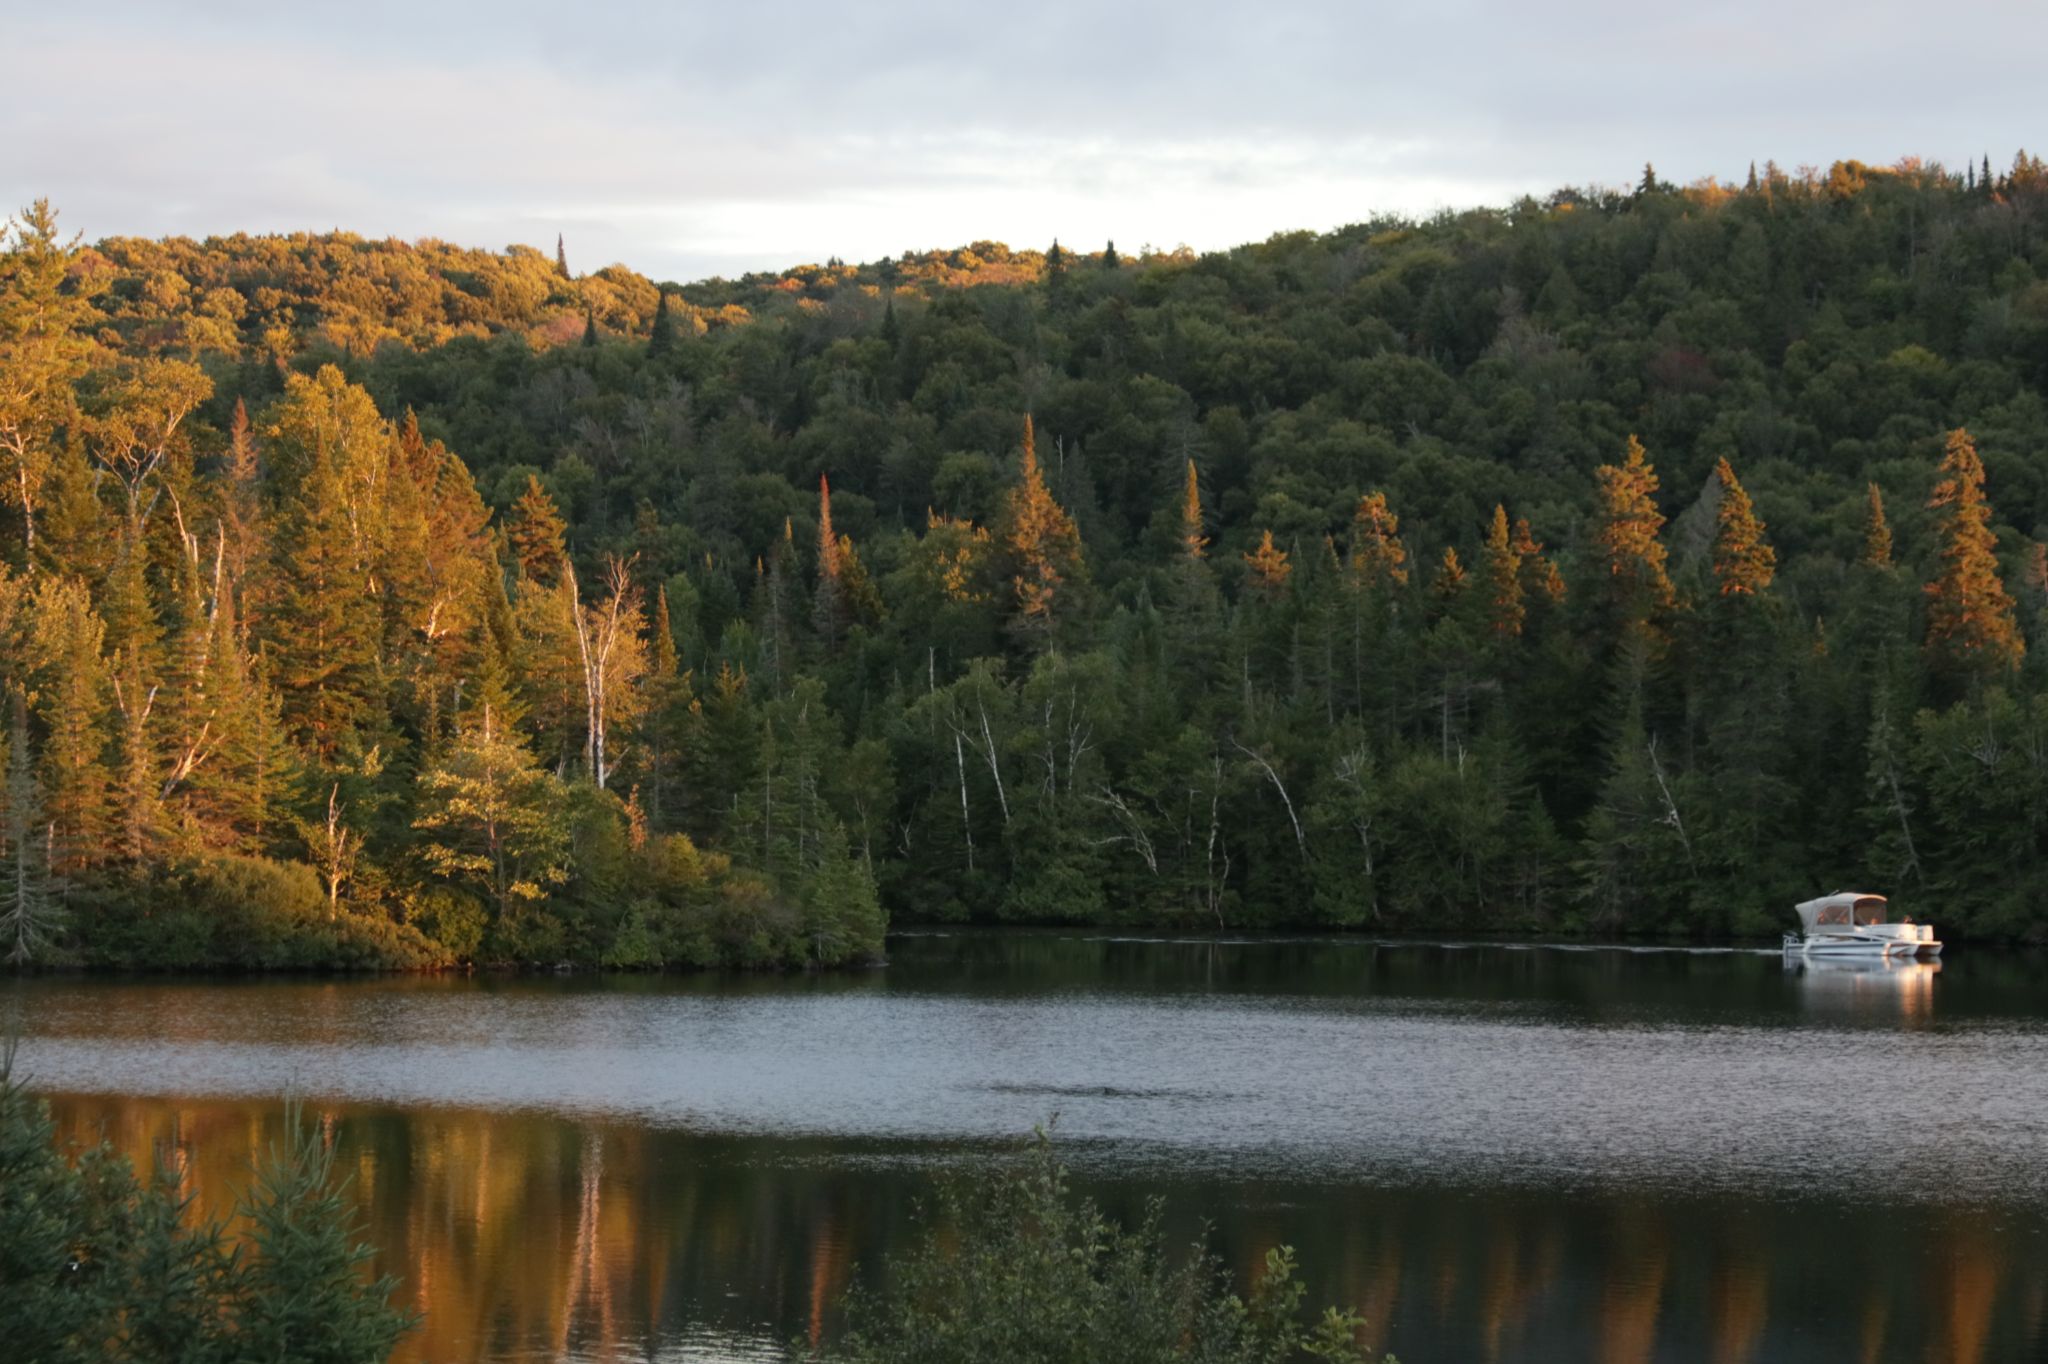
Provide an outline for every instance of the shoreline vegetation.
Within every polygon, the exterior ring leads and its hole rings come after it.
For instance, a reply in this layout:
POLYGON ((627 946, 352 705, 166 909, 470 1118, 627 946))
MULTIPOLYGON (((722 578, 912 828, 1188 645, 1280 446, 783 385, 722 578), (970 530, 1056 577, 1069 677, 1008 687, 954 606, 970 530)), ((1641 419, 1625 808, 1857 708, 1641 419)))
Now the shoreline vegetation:
POLYGON ((1955 941, 2048 939, 2048 170, 2023 152, 2009 168, 1858 164, 1678 187, 1657 178, 1414 222, 1384 219, 1212 253, 973 247, 676 286, 539 253, 319 235, 79 242, 42 202, 22 210, 0 246, 0 955, 20 965, 120 969, 436 969, 463 964, 795 968, 874 961, 890 922, 1738 940, 1776 936, 1793 901, 1838 884, 1875 888, 1955 941))
MULTIPOLYGON (((397 1275, 373 1276, 376 1248, 366 1241, 333 1145, 295 1099, 286 1101, 283 1137, 254 1162, 228 1218, 211 1218, 173 1165, 141 1174, 103 1138, 89 1146, 64 1147, 45 1104, 15 1075, 15 1041, 0 1043, 0 1293, 10 1306, 10 1346, 37 1364, 116 1360, 145 1364, 249 1364, 286 1359, 313 1364, 378 1364, 423 1321, 419 1312, 395 1304, 408 1287, 397 1275)), ((915 1244, 890 1262, 884 1291, 851 1291, 841 1339, 792 1343, 789 1357, 824 1364, 972 1364, 993 1359, 1072 1364, 1112 1357, 1132 1361, 1202 1360, 1220 1364, 1372 1364, 1381 1358, 1359 1344, 1366 1322, 1334 1307, 1308 1317, 1292 1247, 1272 1247, 1242 1297, 1204 1235, 1188 1246, 1170 1244, 1162 1228, 1163 1201, 1153 1200, 1136 1226, 1121 1226, 1072 1189, 1044 1131, 995 1172, 940 1180, 915 1244)))

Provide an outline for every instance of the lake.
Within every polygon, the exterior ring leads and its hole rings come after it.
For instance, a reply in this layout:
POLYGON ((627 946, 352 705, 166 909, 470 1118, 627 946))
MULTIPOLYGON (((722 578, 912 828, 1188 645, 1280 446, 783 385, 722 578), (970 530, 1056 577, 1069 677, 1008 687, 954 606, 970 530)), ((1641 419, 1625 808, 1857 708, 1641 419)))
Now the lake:
POLYGON ((0 987, 24 1019, 19 1061, 72 1137, 105 1133, 134 1158, 168 1161, 204 1204, 222 1210, 295 1089, 337 1146, 371 1237, 426 1319, 404 1360, 774 1360, 836 1329, 839 1296, 917 1234, 917 1205, 939 1173, 980 1169, 1048 1120, 1079 1184, 1123 1216, 1161 1195, 1177 1235, 1210 1225, 1211 1244, 1240 1276, 1279 1243, 1297 1247, 1314 1300, 1353 1304, 1404 1361, 2007 1361, 2048 1357, 2048 965, 2040 955, 1958 948, 1942 965, 1791 969, 1773 952, 967 932, 893 937, 887 969, 828 977, 482 977, 226 981, 37 979, 0 987))

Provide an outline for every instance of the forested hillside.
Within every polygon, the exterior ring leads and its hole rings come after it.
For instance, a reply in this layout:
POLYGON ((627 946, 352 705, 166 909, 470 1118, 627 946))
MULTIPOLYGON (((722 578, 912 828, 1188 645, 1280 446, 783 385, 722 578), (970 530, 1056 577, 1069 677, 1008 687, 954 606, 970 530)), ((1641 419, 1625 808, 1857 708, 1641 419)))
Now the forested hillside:
POLYGON ((1859 165, 1694 187, 1574 192, 1417 223, 1382 220, 1215 253, 971 249, 681 286, 554 256, 324 236, 72 243, 42 205, 26 211, 0 264, 0 691, 7 698, 2 929, 17 958, 174 965, 586 960, 616 964, 837 962, 876 951, 883 919, 1715 935, 1775 931, 1792 899, 1846 885, 1886 891, 1954 936, 2048 936, 2048 170, 2023 153, 2009 169, 1859 165))

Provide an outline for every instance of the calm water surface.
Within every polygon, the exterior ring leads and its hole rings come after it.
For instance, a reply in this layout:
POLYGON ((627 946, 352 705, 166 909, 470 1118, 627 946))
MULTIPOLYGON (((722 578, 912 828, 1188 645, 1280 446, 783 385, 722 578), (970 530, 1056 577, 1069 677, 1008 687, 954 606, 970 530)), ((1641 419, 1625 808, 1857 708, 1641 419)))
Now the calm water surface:
POLYGON ((1051 1117, 1084 1187, 1121 1213, 1163 1194, 1179 1231, 1209 1221, 1214 1245, 1240 1274, 1282 1242, 1297 1246, 1317 1298, 1355 1304, 1404 1361, 2002 1361, 2048 1359, 2048 960, 1980 948, 1936 967, 1788 970, 1775 953, 964 933, 896 938, 886 971, 821 979, 468 979, 212 982, 34 981, 12 987, 26 1021, 21 1060, 72 1136, 106 1133, 136 1157, 172 1161, 204 1202, 223 1209, 296 1088, 337 1142, 373 1239, 428 1318, 405 1359, 772 1359, 835 1330, 839 1295, 915 1234, 914 1204, 937 1172, 1003 1159, 1018 1136, 1051 1117))

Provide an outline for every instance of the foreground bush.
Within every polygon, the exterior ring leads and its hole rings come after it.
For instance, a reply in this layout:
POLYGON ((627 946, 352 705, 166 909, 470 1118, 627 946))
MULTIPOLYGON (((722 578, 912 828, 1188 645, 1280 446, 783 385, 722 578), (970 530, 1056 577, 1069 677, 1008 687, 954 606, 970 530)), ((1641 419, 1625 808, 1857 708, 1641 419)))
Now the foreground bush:
POLYGON ((262 1161, 236 1210, 253 1227, 245 1246, 230 1244, 219 1224, 198 1221, 165 1179, 140 1183, 129 1165, 103 1142, 66 1161, 46 1108, 11 1077, 12 1049, 0 1059, 0 1309, 6 1358, 42 1364, 131 1361, 137 1364, 369 1364, 386 1359, 414 1319, 389 1303, 396 1279, 367 1280, 362 1268, 372 1252, 358 1241, 327 1149, 290 1108, 287 1139, 262 1161))
POLYGON ((1371 1364, 1372 1356, 1357 1343, 1363 1320, 1334 1308, 1304 1322, 1292 1248, 1269 1252, 1262 1276, 1247 1300, 1230 1292, 1222 1263, 1199 1242, 1182 1254, 1165 1243, 1157 1203, 1134 1231, 1111 1224, 1090 1200, 1076 1199, 1043 1137, 1020 1168, 996 1180, 952 1180, 940 1188, 932 1235, 891 1269, 891 1287, 879 1296, 855 1292, 849 1300, 850 1333, 830 1358, 838 1364, 1282 1364, 1294 1361, 1371 1364))

